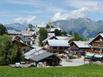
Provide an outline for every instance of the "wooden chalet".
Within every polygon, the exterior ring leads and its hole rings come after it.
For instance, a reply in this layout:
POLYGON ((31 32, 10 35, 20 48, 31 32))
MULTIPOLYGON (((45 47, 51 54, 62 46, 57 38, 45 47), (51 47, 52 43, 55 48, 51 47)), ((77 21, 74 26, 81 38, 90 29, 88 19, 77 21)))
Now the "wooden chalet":
POLYGON ((29 50, 33 49, 33 47, 27 44, 21 37, 22 36, 16 36, 12 38, 12 42, 16 44, 16 45, 20 47, 25 51, 23 52, 27 52, 29 50))
POLYGON ((88 41, 74 41, 70 43, 70 48, 68 48, 72 51, 74 51, 78 52, 83 51, 87 52, 91 50, 91 48, 89 44, 88 45, 88 41))
POLYGON ((65 50, 68 50, 69 46, 69 44, 67 40, 57 40, 53 39, 55 40, 48 40, 46 46, 45 44, 45 48, 50 52, 55 53, 65 53, 65 50))
POLYGON ((91 43, 89 43, 91 47, 91 51, 90 52, 99 54, 103 54, 103 33, 99 33, 94 39, 89 42, 91 43))
POLYGON ((41 48, 38 49, 33 49, 24 54, 25 58, 26 59, 30 62, 35 62, 36 66, 40 63, 44 64, 46 66, 58 66, 59 65, 61 60, 60 59, 57 55, 53 53, 47 52, 48 51, 41 48))
POLYGON ((98 58, 103 58, 103 33, 99 33, 97 36, 90 41, 89 42, 83 41, 74 41, 70 43, 70 48, 68 48, 72 51, 76 51, 76 52, 80 51, 78 52, 82 51, 86 52, 86 56, 98 58))

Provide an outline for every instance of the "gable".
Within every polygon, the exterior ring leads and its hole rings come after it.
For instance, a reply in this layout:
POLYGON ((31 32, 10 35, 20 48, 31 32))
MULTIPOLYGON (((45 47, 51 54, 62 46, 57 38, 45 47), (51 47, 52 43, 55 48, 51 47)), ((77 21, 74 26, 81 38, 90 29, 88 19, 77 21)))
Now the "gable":
POLYGON ((103 41, 103 37, 100 35, 99 35, 93 39, 89 44, 92 45, 94 43, 98 42, 98 43, 103 41))
POLYGON ((71 44, 70 42, 70 47, 73 48, 78 48, 78 47, 73 41, 71 44))

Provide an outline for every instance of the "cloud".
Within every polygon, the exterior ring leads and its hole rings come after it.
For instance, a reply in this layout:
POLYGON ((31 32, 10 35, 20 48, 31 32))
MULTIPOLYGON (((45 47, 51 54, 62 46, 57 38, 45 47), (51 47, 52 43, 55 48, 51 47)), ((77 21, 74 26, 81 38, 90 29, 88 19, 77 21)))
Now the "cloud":
POLYGON ((60 13, 62 12, 58 12, 54 14, 54 16, 49 20, 54 21, 59 20, 63 20, 67 19, 68 15, 64 14, 60 13))
POLYGON ((84 7, 76 10, 74 10, 70 12, 64 13, 58 12, 54 14, 50 20, 53 21, 59 20, 63 20, 75 18, 80 18, 81 17, 82 18, 87 17, 89 10, 88 8, 84 7))
POLYGON ((18 23, 25 24, 30 24, 34 22, 36 18, 36 16, 28 16, 26 17, 19 17, 15 19, 14 18, 14 23, 18 23))
MULTIPOLYGON (((26 22, 24 21, 29 22, 26 18, 28 18, 29 14, 30 15, 33 15, 38 17, 40 22, 47 22, 50 16, 53 15, 53 16, 49 19, 54 21, 59 20, 63 20, 71 18, 74 18, 85 17, 89 16, 89 14, 91 11, 94 15, 94 13, 97 14, 94 12, 103 12, 103 1, 101 0, 55 0, 57 1, 53 0, 49 1, 50 0, 4 0, 0 2, 1 5, 0 5, 7 13, 4 13, 0 14, 0 17, 7 16, 10 18, 11 16, 11 18, 15 18, 17 17, 19 18, 15 19, 15 21, 19 21, 19 20, 23 22, 26 22), (9 7, 5 7, 1 6, 4 4, 7 4, 7 6, 10 5, 9 7), (19 8, 18 6, 22 7, 24 8, 19 8), (22 16, 26 16, 27 14, 27 17, 24 17, 22 16), (16 11, 12 10, 15 9, 16 9, 16 11), (45 15, 45 19, 44 17, 45 15)), ((32 16, 30 16, 31 19, 32 16)))
POLYGON ((73 10, 69 15, 68 13, 68 18, 81 18, 79 17, 83 18, 87 16, 88 14, 89 9, 85 7, 75 10, 73 10))
POLYGON ((97 11, 101 12, 102 11, 103 13, 103 7, 102 9, 103 5, 103 1, 101 0, 65 0, 66 5, 67 5, 77 9, 80 8, 85 7, 89 9, 89 10, 93 12, 93 11, 97 11), (68 4, 69 4, 70 5, 68 5, 68 4))
POLYGON ((68 12, 65 13, 61 12, 60 11, 54 14, 51 19, 52 21, 61 20, 69 19, 74 18, 81 18, 88 17, 90 13, 99 12, 103 12, 103 1, 93 0, 95 1, 91 0, 84 0, 86 1, 82 0, 64 0, 66 4, 64 5, 68 5, 70 8, 70 6, 75 9, 71 10, 71 13, 68 9, 68 12))

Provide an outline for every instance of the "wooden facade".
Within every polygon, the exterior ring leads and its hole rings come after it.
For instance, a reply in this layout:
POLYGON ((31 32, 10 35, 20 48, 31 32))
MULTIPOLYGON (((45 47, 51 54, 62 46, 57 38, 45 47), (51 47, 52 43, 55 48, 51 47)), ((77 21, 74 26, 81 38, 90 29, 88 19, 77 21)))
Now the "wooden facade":
POLYGON ((48 51, 52 53, 66 53, 63 51, 68 50, 69 47, 65 47, 55 46, 49 46, 48 51))
POLYGON ((42 62, 46 64, 46 66, 58 66, 59 65, 61 60, 59 60, 61 59, 54 55, 51 56, 46 58, 38 62, 42 62))
POLYGON ((76 52, 80 51, 84 51, 87 52, 91 51, 91 48, 87 47, 89 48, 85 47, 81 47, 77 46, 73 41, 71 44, 70 42, 70 48, 68 48, 72 51, 78 51, 76 52))
POLYGON ((83 50, 83 51, 97 54, 103 54, 103 34, 98 34, 92 41, 87 44, 91 47, 89 48, 85 47, 81 47, 83 48, 77 46, 74 42, 70 43, 70 50, 79 51, 83 50))
POLYGON ((97 36, 97 37, 90 42, 91 48, 91 52, 99 54, 103 54, 103 37, 100 35, 97 36))

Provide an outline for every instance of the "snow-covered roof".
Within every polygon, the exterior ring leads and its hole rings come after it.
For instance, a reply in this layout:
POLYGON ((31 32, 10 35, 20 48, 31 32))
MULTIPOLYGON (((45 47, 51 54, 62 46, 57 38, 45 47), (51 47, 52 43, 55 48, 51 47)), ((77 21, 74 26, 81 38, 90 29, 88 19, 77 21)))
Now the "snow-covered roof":
POLYGON ((53 39, 55 40, 48 40, 49 47, 50 46, 59 46, 68 47, 69 45, 67 40, 57 40, 53 39))
POLYGON ((90 48, 90 44, 89 46, 88 41, 72 41, 80 48, 90 48))

